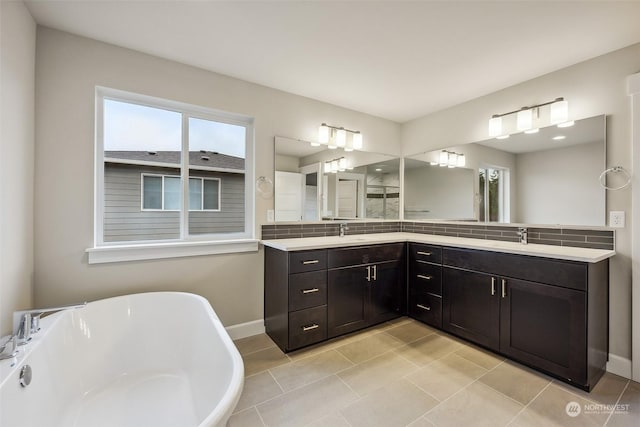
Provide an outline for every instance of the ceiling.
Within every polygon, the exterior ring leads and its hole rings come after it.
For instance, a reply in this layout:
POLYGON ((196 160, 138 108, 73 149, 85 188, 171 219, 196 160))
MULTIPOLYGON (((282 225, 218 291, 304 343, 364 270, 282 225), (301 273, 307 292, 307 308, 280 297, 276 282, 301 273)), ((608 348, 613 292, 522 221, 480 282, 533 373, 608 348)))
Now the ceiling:
POLYGON ((640 42, 640 2, 590 1, 467 1, 383 1, 377 2, 359 1, 201 1, 169 0, 162 1, 92 0, 70 1, 24 0, 32 15, 39 24, 181 62, 252 82, 396 121, 401 123, 469 100, 632 44, 640 42))

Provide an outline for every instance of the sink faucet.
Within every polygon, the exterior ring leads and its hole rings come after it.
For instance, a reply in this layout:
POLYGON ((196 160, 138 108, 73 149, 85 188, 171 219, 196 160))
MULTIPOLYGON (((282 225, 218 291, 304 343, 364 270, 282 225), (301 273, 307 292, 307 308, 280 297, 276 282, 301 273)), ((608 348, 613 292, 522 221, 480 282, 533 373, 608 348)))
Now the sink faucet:
POLYGON ((38 309, 26 310, 17 311, 13 313, 13 338, 15 338, 16 345, 24 345, 30 340, 33 333, 37 333, 40 329, 40 320, 42 315, 45 314, 59 311, 86 307, 87 302, 84 303, 38 309))
POLYGON ((10 335, 0 338, 0 360, 12 359, 16 356, 17 352, 17 339, 15 335, 10 335))
POLYGON ((523 227, 519 227, 518 230, 517 234, 520 238, 520 243, 523 244, 528 244, 528 232, 527 228, 523 227))
POLYGON ((340 223, 339 226, 339 237, 343 237, 345 236, 345 232, 349 230, 347 223, 340 223))

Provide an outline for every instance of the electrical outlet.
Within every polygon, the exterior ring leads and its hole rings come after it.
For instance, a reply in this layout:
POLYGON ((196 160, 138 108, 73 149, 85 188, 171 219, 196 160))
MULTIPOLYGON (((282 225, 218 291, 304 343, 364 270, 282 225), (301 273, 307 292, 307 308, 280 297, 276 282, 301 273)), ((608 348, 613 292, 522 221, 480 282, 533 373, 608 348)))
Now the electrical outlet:
POLYGON ((267 222, 274 222, 275 220, 274 215, 274 211, 273 209, 269 209, 268 211, 267 209, 267 222))
POLYGON ((610 216, 609 223, 610 227, 617 228, 624 228, 625 226, 625 212, 623 211, 610 211, 610 216))

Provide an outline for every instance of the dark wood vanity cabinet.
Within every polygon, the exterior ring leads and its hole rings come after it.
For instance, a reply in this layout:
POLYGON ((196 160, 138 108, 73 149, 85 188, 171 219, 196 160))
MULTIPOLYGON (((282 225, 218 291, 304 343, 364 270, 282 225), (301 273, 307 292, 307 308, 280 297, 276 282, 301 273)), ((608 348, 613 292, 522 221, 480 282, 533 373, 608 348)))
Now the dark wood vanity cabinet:
POLYGON ((266 331, 276 344, 285 352, 326 340, 327 336, 327 249, 309 251, 287 252, 265 247, 265 290, 264 295, 265 327, 266 331))
POLYGON ((328 254, 328 337, 331 338, 398 317, 404 313, 405 300, 404 243, 397 244, 377 245, 362 247, 329 249, 328 254))
POLYGON ((408 315, 438 328, 442 327, 442 247, 415 243, 408 243, 408 315))
POLYGON ((406 278, 404 272, 404 243, 289 252, 265 247, 265 284, 264 303, 266 332, 284 352, 290 351, 401 316, 405 312, 406 298, 406 278))
POLYGON ((604 372, 608 351, 608 259, 594 264, 474 250, 443 248, 443 329, 464 338, 506 355, 516 360, 562 378, 588 391, 604 372))

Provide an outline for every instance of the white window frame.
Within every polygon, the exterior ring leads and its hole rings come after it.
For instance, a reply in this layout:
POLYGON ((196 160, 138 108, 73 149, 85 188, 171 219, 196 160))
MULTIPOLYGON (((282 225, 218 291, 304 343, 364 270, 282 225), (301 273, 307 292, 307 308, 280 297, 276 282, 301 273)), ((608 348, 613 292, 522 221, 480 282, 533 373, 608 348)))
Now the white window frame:
POLYGON ((509 189, 510 175, 510 171, 507 167, 485 164, 480 164, 479 170, 485 170, 485 185, 484 194, 480 195, 484 200, 484 222, 501 223, 506 223, 510 222, 510 213, 511 209, 510 202, 510 193, 509 189), (498 198, 499 204, 498 221, 489 221, 489 169, 498 170, 500 174, 500 177, 498 189, 498 198))
POLYGON ((255 164, 254 119, 246 116, 120 90, 97 86, 95 92, 95 106, 94 201, 94 246, 87 249, 89 264, 100 263, 141 260, 224 253, 253 252, 258 250, 258 241, 255 237, 255 164), (104 235, 104 140, 104 100, 113 100, 182 113, 182 142, 181 173, 183 194, 188 194, 189 156, 188 138, 189 132, 189 118, 196 118, 241 126, 245 127, 245 192, 244 196, 245 216, 244 232, 189 235, 189 219, 188 198, 183 196, 180 214, 181 239, 123 242, 104 242, 104 235))
MULTIPOLYGON (((165 201, 165 178, 181 178, 180 175, 157 174, 153 173, 141 172, 140 189, 141 194, 140 205, 140 210, 143 212, 178 212, 181 210, 175 209, 166 209, 164 201, 165 201), (162 178, 161 193, 161 209, 149 208, 144 208, 144 178, 148 176, 151 177, 158 177, 162 178)), ((201 195, 200 206, 204 206, 204 181, 217 181, 218 191, 218 209, 206 209, 202 208, 198 209, 193 209, 189 208, 189 212, 221 212, 221 179, 208 177, 189 176, 188 180, 199 180, 201 183, 201 195)), ((188 197, 191 197, 190 192, 188 197)))
POLYGON ((222 212, 221 197, 222 189, 221 182, 221 178, 207 177, 190 176, 189 179, 197 179, 201 181, 201 203, 202 209, 188 209, 192 212, 222 212), (204 187, 204 181, 217 181, 218 191, 218 204, 217 202, 218 209, 204 209, 204 194, 205 196, 204 187))

